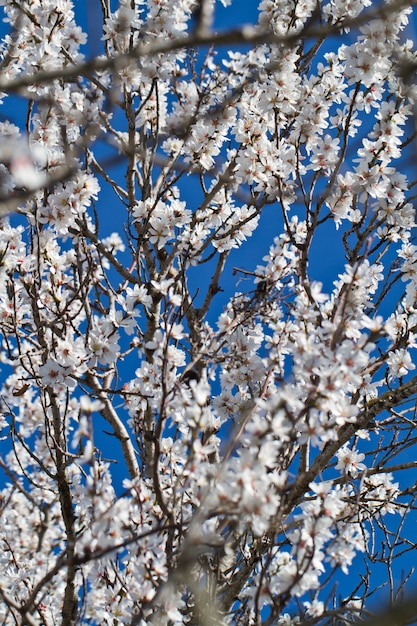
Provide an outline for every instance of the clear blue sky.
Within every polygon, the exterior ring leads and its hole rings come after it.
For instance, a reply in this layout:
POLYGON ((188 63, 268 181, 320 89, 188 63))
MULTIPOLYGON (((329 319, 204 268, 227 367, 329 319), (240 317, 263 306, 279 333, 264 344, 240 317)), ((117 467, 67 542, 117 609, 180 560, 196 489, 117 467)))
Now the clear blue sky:
MULTIPOLYGON (((222 284, 226 292, 232 290, 236 279, 233 275, 233 267, 237 266, 247 270, 253 270, 267 252, 273 238, 282 231, 282 221, 278 207, 273 205, 266 207, 256 234, 239 250, 232 254, 222 284)), ((343 266, 344 256, 340 244, 340 237, 336 237, 335 225, 329 221, 322 229, 322 234, 314 244, 310 272, 312 277, 323 282, 327 290, 331 291, 333 281, 343 266)), ((100 40, 101 10, 99 0, 75 0, 76 13, 83 28, 91 36, 86 52, 87 56, 103 52, 100 40)), ((231 7, 224 9, 220 5, 217 9, 215 27, 220 29, 247 23, 256 23, 258 2, 254 0, 233 0, 231 7)), ((106 234, 115 228, 113 203, 116 197, 104 193, 97 205, 104 218, 102 225, 106 234)), ((114 440, 110 437, 103 437, 104 457, 114 455, 114 440)), ((211 320, 217 317, 227 297, 226 293, 217 297, 211 320)), ((193 194, 200 192, 194 185, 193 177, 189 177, 187 197, 192 205, 193 194)), ((1 112, 3 118, 10 117, 17 124, 15 108, 12 112, 6 100, 6 104, 1 112)), ((362 566, 361 555, 354 560, 357 571, 361 572, 362 566)), ((334 38, 326 45, 334 49, 338 42, 334 38)), ((343 596, 343 581, 347 580, 341 574, 341 592, 343 596)), ((410 169, 410 178, 415 178, 415 173, 410 169)), ((414 559, 410 553, 410 565, 414 559)), ((113 7, 117 4, 112 2, 113 7)))

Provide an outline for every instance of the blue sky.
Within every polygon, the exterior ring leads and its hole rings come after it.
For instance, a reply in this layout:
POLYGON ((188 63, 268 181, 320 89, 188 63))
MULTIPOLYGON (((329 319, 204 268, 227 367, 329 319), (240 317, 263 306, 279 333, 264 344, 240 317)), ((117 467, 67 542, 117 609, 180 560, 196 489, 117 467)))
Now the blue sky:
MULTIPOLYGON (((266 253, 275 236, 282 232, 282 219, 277 205, 266 206, 257 233, 239 250, 231 254, 222 284, 226 294, 217 296, 211 317, 211 322, 217 317, 236 283, 236 278, 233 274, 233 268, 238 267, 252 272, 266 253)), ((314 242, 310 273, 313 278, 324 283, 326 290, 331 291, 333 282, 344 265, 344 254, 333 222, 329 221, 322 228, 321 236, 314 242)), ((85 31, 90 34, 90 42, 87 48, 87 56, 102 52, 102 43, 97 39, 100 35, 101 13, 99 0, 75 0, 75 6, 78 18, 85 31)), ((215 26, 219 29, 256 21, 258 1, 233 0, 231 7, 226 9, 220 6, 217 8, 215 26)), ((114 197, 105 192, 98 203, 98 209, 103 217, 102 226, 106 235, 114 229, 114 197)), ((114 438, 103 436, 103 456, 114 457, 114 438)), ((199 192, 194 185, 193 177, 189 176, 189 184, 185 198, 192 203, 194 194, 199 192)), ((10 117, 14 122, 15 112, 10 111, 10 105, 6 105, 1 113, 5 117, 10 117)), ((334 50, 339 41, 334 38, 325 45, 334 50)), ((355 562, 358 574, 363 569, 360 555, 355 562)), ((410 178, 415 178, 413 164, 410 157, 410 178)), ((341 590, 347 580, 341 575, 341 590)), ((210 267, 206 269, 210 276, 210 267)), ((413 560, 410 554, 410 565, 413 560)), ((124 176, 121 169, 119 175, 124 176)), ((242 284, 238 289, 244 289, 242 284)))

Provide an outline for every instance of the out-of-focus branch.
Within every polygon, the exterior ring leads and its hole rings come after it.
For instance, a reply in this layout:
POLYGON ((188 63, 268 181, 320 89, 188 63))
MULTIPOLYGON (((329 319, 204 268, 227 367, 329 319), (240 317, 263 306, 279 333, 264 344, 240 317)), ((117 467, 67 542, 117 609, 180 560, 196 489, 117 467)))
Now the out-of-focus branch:
POLYGON ((0 80, 0 91, 14 93, 28 86, 47 83, 57 79, 64 80, 70 80, 80 76, 87 76, 93 72, 119 71, 128 65, 133 60, 160 54, 167 54, 185 48, 212 46, 277 44, 291 45, 305 39, 314 39, 339 34, 342 30, 360 27, 370 20, 379 18, 388 19, 390 15, 399 11, 404 8, 417 5, 417 0, 399 0, 391 4, 374 7, 354 18, 347 18, 340 22, 318 25, 308 22, 300 31, 283 36, 277 35, 271 31, 252 25, 247 25, 221 32, 192 31, 186 36, 173 40, 158 40, 151 43, 139 44, 130 51, 110 58, 95 58, 84 63, 69 65, 55 70, 39 71, 32 75, 24 75, 12 80, 0 80))
MULTIPOLYGON (((417 598, 411 598, 398 603, 390 607, 388 607, 371 618, 361 622, 362 626, 405 626, 408 624, 415 624, 417 617, 417 598)), ((304 626, 306 622, 301 622, 299 626, 304 626)))

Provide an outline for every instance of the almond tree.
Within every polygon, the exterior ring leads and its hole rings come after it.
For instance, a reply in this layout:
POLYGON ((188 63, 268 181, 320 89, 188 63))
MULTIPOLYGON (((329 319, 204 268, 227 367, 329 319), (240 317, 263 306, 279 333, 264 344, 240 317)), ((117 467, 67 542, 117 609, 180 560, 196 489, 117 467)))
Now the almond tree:
MULTIPOLYGON (((415 452, 417 247, 414 243, 413 152, 416 54, 407 29, 413 14, 412 1, 330 0, 261 0, 257 24, 225 30, 214 28, 215 0, 89 0, 88 7, 101 23, 100 56, 83 55, 87 36, 77 24, 72 0, 1 0, 6 29, 1 48, 0 242, 1 430, 0 622, 5 625, 146 625, 349 624, 370 614, 374 590, 384 581, 384 600, 394 606, 413 579, 406 567, 415 544, 415 452), (250 261, 255 248, 261 261, 250 261)), ((412 601, 396 614, 396 623, 414 618, 417 608, 412 601)))

